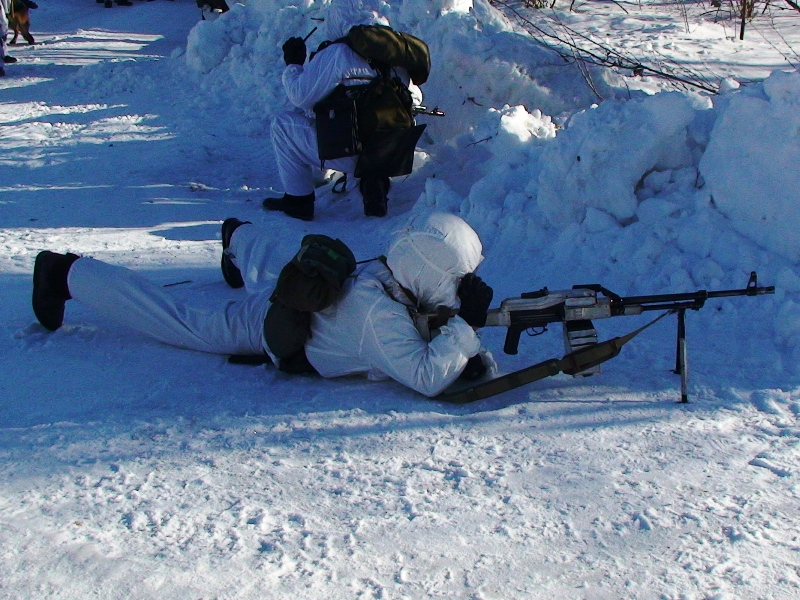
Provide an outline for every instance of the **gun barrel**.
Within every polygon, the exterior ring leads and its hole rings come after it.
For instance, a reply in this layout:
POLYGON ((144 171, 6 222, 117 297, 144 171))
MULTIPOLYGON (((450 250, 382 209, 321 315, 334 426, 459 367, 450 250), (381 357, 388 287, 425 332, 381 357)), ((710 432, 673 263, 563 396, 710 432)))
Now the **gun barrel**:
POLYGON ((616 302, 624 309, 618 314, 631 314, 626 310, 630 307, 640 307, 642 311, 681 309, 699 309, 703 307, 707 299, 740 296, 752 296, 768 294, 774 294, 775 290, 774 286, 759 287, 755 286, 748 286, 747 288, 726 290, 710 291, 702 290, 695 292, 657 295, 622 297, 616 302))

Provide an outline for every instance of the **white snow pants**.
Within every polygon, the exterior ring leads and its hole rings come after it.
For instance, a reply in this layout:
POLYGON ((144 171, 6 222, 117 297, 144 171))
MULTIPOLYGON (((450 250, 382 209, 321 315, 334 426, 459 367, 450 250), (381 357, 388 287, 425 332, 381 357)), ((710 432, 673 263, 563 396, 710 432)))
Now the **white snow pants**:
MULTIPOLYGON (((285 193, 296 196, 304 196, 314 192, 314 168, 321 168, 321 162, 319 157, 314 119, 298 111, 290 111, 275 115, 271 127, 271 136, 281 182, 285 193)), ((324 167, 352 175, 359 157, 355 156, 325 161, 324 167)))
POLYGON ((240 300, 222 300, 216 308, 192 306, 190 302, 178 299, 162 287, 153 284, 129 269, 110 265, 91 258, 81 258, 72 264, 68 277, 68 288, 73 299, 95 310, 103 316, 166 344, 199 351, 220 354, 260 354, 264 352, 263 323, 269 304, 269 293, 248 294, 240 300))
MULTIPOLYGON (((8 31, 8 25, 7 16, 3 7, 3 3, 0 3, 0 61, 6 54, 6 38, 8 31)), ((0 68, 2 65, 0 62, 0 68)))
POLYGON ((279 243, 266 229, 250 224, 238 226, 230 240, 229 252, 234 263, 241 272, 245 285, 245 290, 250 294, 262 294, 271 295, 281 270, 294 256, 300 248, 301 237, 298 237, 296 243, 279 243))

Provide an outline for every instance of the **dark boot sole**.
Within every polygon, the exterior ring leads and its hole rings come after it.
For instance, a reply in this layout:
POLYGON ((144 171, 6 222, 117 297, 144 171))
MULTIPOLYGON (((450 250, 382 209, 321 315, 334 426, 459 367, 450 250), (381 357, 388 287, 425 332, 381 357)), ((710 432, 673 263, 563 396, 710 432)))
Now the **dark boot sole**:
POLYGON ((263 201, 262 205, 266 210, 282 212, 290 217, 305 221, 312 221, 314 216, 314 205, 313 201, 307 206, 297 206, 296 203, 290 200, 288 201, 284 198, 268 198, 263 201))
POLYGON ((33 277, 32 308, 37 319, 41 325, 50 331, 55 331, 61 327, 63 323, 66 301, 70 298, 65 296, 60 292, 54 290, 50 280, 50 270, 60 262, 64 260, 64 256, 47 251, 38 253, 35 263, 33 277))
POLYGON ((369 217, 385 217, 388 211, 388 194, 391 184, 389 178, 363 178, 359 183, 359 188, 362 195, 364 214, 369 217))
POLYGON ((240 271, 234 264, 232 260, 226 251, 229 247, 233 233, 239 226, 250 222, 243 222, 235 218, 228 218, 223 222, 221 230, 223 251, 221 261, 221 270, 225 281, 231 288, 238 289, 244 286, 244 281, 240 271))

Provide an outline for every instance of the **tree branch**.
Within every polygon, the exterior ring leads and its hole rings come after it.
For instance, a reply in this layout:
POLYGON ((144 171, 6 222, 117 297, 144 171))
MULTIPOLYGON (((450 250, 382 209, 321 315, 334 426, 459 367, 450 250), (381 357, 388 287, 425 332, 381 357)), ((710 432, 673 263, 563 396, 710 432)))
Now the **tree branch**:
POLYGON ((556 19, 555 22, 560 30, 570 38, 566 39, 557 34, 543 29, 527 18, 505 0, 489 0, 491 4, 497 6, 518 20, 536 42, 556 53, 567 62, 576 61, 592 65, 629 70, 637 74, 646 73, 684 85, 697 88, 713 94, 719 91, 696 73, 689 72, 689 76, 682 76, 647 65, 634 57, 625 55, 618 51, 605 46, 588 36, 570 28, 556 19), (581 40, 584 44, 579 44, 576 40, 581 40))

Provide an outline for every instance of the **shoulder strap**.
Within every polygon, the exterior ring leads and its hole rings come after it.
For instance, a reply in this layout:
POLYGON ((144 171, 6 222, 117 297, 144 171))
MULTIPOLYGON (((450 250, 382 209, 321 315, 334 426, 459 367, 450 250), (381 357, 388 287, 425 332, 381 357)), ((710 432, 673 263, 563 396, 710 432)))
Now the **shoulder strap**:
POLYGON ((310 54, 309 58, 309 62, 320 52, 332 45, 339 43, 343 43, 350 46, 346 38, 340 38, 332 41, 328 40, 321 42, 316 50, 310 54))
POLYGON ((383 77, 389 78, 391 69, 390 65, 376 61, 367 57, 362 54, 355 48, 347 37, 343 37, 332 41, 323 41, 318 47, 316 51, 312 52, 309 58, 309 62, 321 51, 335 44, 343 44, 349 47, 354 52, 363 59, 383 77))
POLYGON ((391 66, 389 64, 381 62, 373 58, 369 58, 359 51, 354 46, 348 37, 344 37, 330 43, 342 43, 348 46, 351 50, 368 63, 371 67, 377 71, 381 77, 388 78, 390 77, 391 66))

